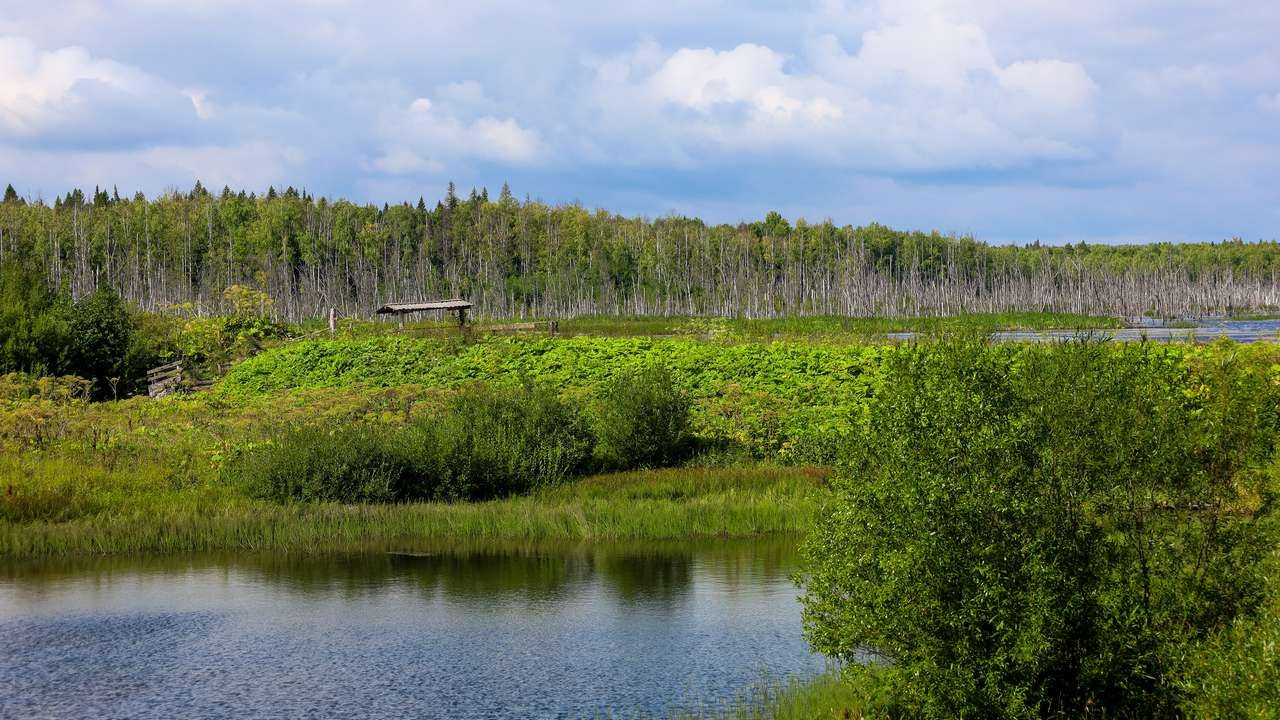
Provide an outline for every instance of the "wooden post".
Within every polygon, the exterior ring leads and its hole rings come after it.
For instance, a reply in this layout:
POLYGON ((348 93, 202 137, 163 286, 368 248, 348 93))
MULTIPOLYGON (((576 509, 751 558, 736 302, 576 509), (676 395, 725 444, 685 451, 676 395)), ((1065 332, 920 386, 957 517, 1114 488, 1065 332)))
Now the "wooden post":
POLYGON ((465 325, 465 320, 466 308, 458 308, 458 323, 460 328, 463 328, 465 325))
POLYGON ((328 320, 329 332, 332 337, 336 332, 336 309, 332 306, 329 310, 328 320))

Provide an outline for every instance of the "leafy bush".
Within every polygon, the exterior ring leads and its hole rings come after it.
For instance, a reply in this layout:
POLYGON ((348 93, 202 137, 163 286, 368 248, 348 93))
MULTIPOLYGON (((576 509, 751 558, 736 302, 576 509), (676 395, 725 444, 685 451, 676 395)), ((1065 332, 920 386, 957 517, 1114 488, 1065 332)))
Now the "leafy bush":
POLYGON ((552 389, 525 384, 514 389, 479 385, 466 388, 451 398, 444 412, 418 420, 399 437, 401 452, 414 461, 414 480, 406 485, 403 497, 430 499, 482 499, 514 494, 560 482, 584 472, 590 459, 592 437, 580 409, 562 400, 552 389))
POLYGON ((608 382, 602 390, 594 425, 597 438, 596 456, 605 467, 619 469, 669 466, 685 458, 692 448, 693 438, 690 427, 691 403, 688 393, 681 388, 670 372, 660 365, 652 365, 644 369, 625 373, 608 382))
POLYGON ((367 427, 353 426, 334 429, 319 427, 306 427, 289 431, 269 444, 249 451, 230 465, 235 478, 252 495, 284 502, 296 501, 383 502, 392 500, 411 472, 402 455, 391 450, 391 444, 375 431, 367 427))
POLYGON ((228 466, 233 477, 257 496, 279 500, 326 500, 346 502, 483 499, 510 495, 553 484, 586 471, 593 441, 581 412, 548 389, 529 386, 505 389, 474 385, 455 394, 443 411, 418 419, 402 429, 378 431, 361 425, 291 430, 273 442, 251 450, 228 466))
POLYGON ((870 652, 889 661, 879 666, 889 714, 922 717, 1162 716, 1174 714, 1180 698, 1176 675, 1188 647, 1259 602, 1258 560, 1265 542, 1258 518, 1270 512, 1269 477, 1262 469, 1274 454, 1277 397, 1264 366, 1238 364, 1229 351, 1214 355, 1215 363, 1190 368, 1163 350, 1145 345, 1072 344, 1021 348, 959 343, 906 347, 887 357, 884 381, 834 483, 835 500, 806 546, 804 617, 806 634, 817 650, 855 661, 870 652))
POLYGON ((68 372, 93 382, 93 396, 99 399, 124 397, 145 389, 146 370, 156 363, 156 347, 150 334, 140 332, 140 321, 131 314, 123 299, 106 286, 83 298, 73 307, 69 333, 68 372))
POLYGON ((61 375, 68 372, 66 354, 70 320, 70 306, 49 290, 42 277, 9 260, 0 269, 0 374, 16 372, 35 374, 61 375))
MULTIPOLYGON (((1183 709, 1188 718, 1256 718, 1272 716, 1280 705, 1280 550, 1276 550, 1267 565, 1269 579, 1268 598, 1258 612, 1238 618, 1235 622, 1199 644, 1191 655, 1180 684, 1188 697, 1183 709)), ((1271 537, 1280 537, 1273 527, 1271 537)))

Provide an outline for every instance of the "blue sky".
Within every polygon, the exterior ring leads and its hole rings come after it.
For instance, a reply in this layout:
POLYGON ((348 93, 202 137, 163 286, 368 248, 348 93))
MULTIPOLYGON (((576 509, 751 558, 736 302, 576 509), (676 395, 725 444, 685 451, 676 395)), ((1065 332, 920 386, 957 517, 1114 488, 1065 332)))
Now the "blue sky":
POLYGON ((450 178, 463 188, 509 184, 518 195, 651 216, 673 212, 729 222, 754 219, 774 208, 789 217, 972 234, 994 242, 1111 242, 1280 238, 1280 4, 1273 0, 949 0, 641 3, 359 2, 340 0, 81 0, 38 3, 0 0, 0 178, 31 198, 100 185, 156 193, 193 184, 264 189, 269 183, 377 203, 440 196, 450 178))

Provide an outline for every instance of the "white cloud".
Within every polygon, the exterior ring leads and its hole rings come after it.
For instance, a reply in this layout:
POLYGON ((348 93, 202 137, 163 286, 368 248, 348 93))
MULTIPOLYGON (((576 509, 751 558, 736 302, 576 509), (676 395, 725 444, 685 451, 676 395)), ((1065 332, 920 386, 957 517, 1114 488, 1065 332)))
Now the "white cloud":
POLYGON ((35 134, 44 126, 82 108, 84 101, 76 89, 86 83, 95 83, 127 93, 135 93, 149 83, 144 74, 132 68, 106 60, 92 58, 84 48, 68 47, 53 51, 40 51, 29 40, 17 37, 0 37, 0 76, 5 79, 0 85, 0 119, 8 131, 15 134, 35 134))
POLYGON ((72 46, 43 51, 24 37, 6 36, 0 38, 0 139, 53 142, 81 146, 107 146, 139 142, 145 132, 167 137, 190 129, 190 124, 200 113, 204 97, 180 92, 135 67, 91 55, 85 48, 72 46))
MULTIPOLYGON (((488 114, 468 121, 452 113, 450 108, 425 97, 418 97, 402 109, 394 109, 385 114, 378 131, 383 140, 380 154, 366 164, 377 171, 393 174, 439 173, 447 169, 450 160, 476 159, 516 165, 531 163, 543 153, 543 144, 537 132, 523 127, 512 118, 498 118, 488 114)), ((476 98, 475 92, 467 88, 465 97, 476 98)))
POLYGON ((860 169, 922 171, 1013 166, 1039 160, 1089 157, 1089 141, 1096 130, 1094 99, 1099 88, 1082 65, 1069 59, 1031 58, 997 59, 981 27, 921 13, 862 33, 857 53, 846 52, 839 39, 829 34, 813 39, 798 62, 769 47, 745 43, 728 50, 682 48, 657 54, 651 43, 639 46, 634 52, 594 62, 594 83, 590 93, 605 131, 620 139, 643 132, 647 145, 634 148, 636 162, 677 162, 696 167, 698 156, 717 152, 798 152, 811 161, 860 169))

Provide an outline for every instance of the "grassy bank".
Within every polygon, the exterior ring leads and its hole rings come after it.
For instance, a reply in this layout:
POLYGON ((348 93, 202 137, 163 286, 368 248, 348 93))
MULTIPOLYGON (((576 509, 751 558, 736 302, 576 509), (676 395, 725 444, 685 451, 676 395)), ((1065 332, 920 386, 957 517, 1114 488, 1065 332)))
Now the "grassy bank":
POLYGON ((831 671, 809 679, 765 680, 755 685, 741 698, 728 707, 677 714, 673 720, 801 720, 862 718, 866 692, 842 679, 838 671, 831 671))
POLYGON ((65 521, 0 522, 0 557, 23 558, 79 554, 168 553, 272 550, 293 553, 411 549, 417 544, 438 541, 579 541, 660 540, 705 537, 739 537, 766 534, 799 534, 811 525, 824 495, 824 469, 762 466, 738 468, 684 468, 597 476, 526 496, 476 503, 418 503, 367 505, 320 503, 281 505, 205 490, 170 492, 142 505, 132 501, 129 493, 104 492, 96 511, 65 521))

